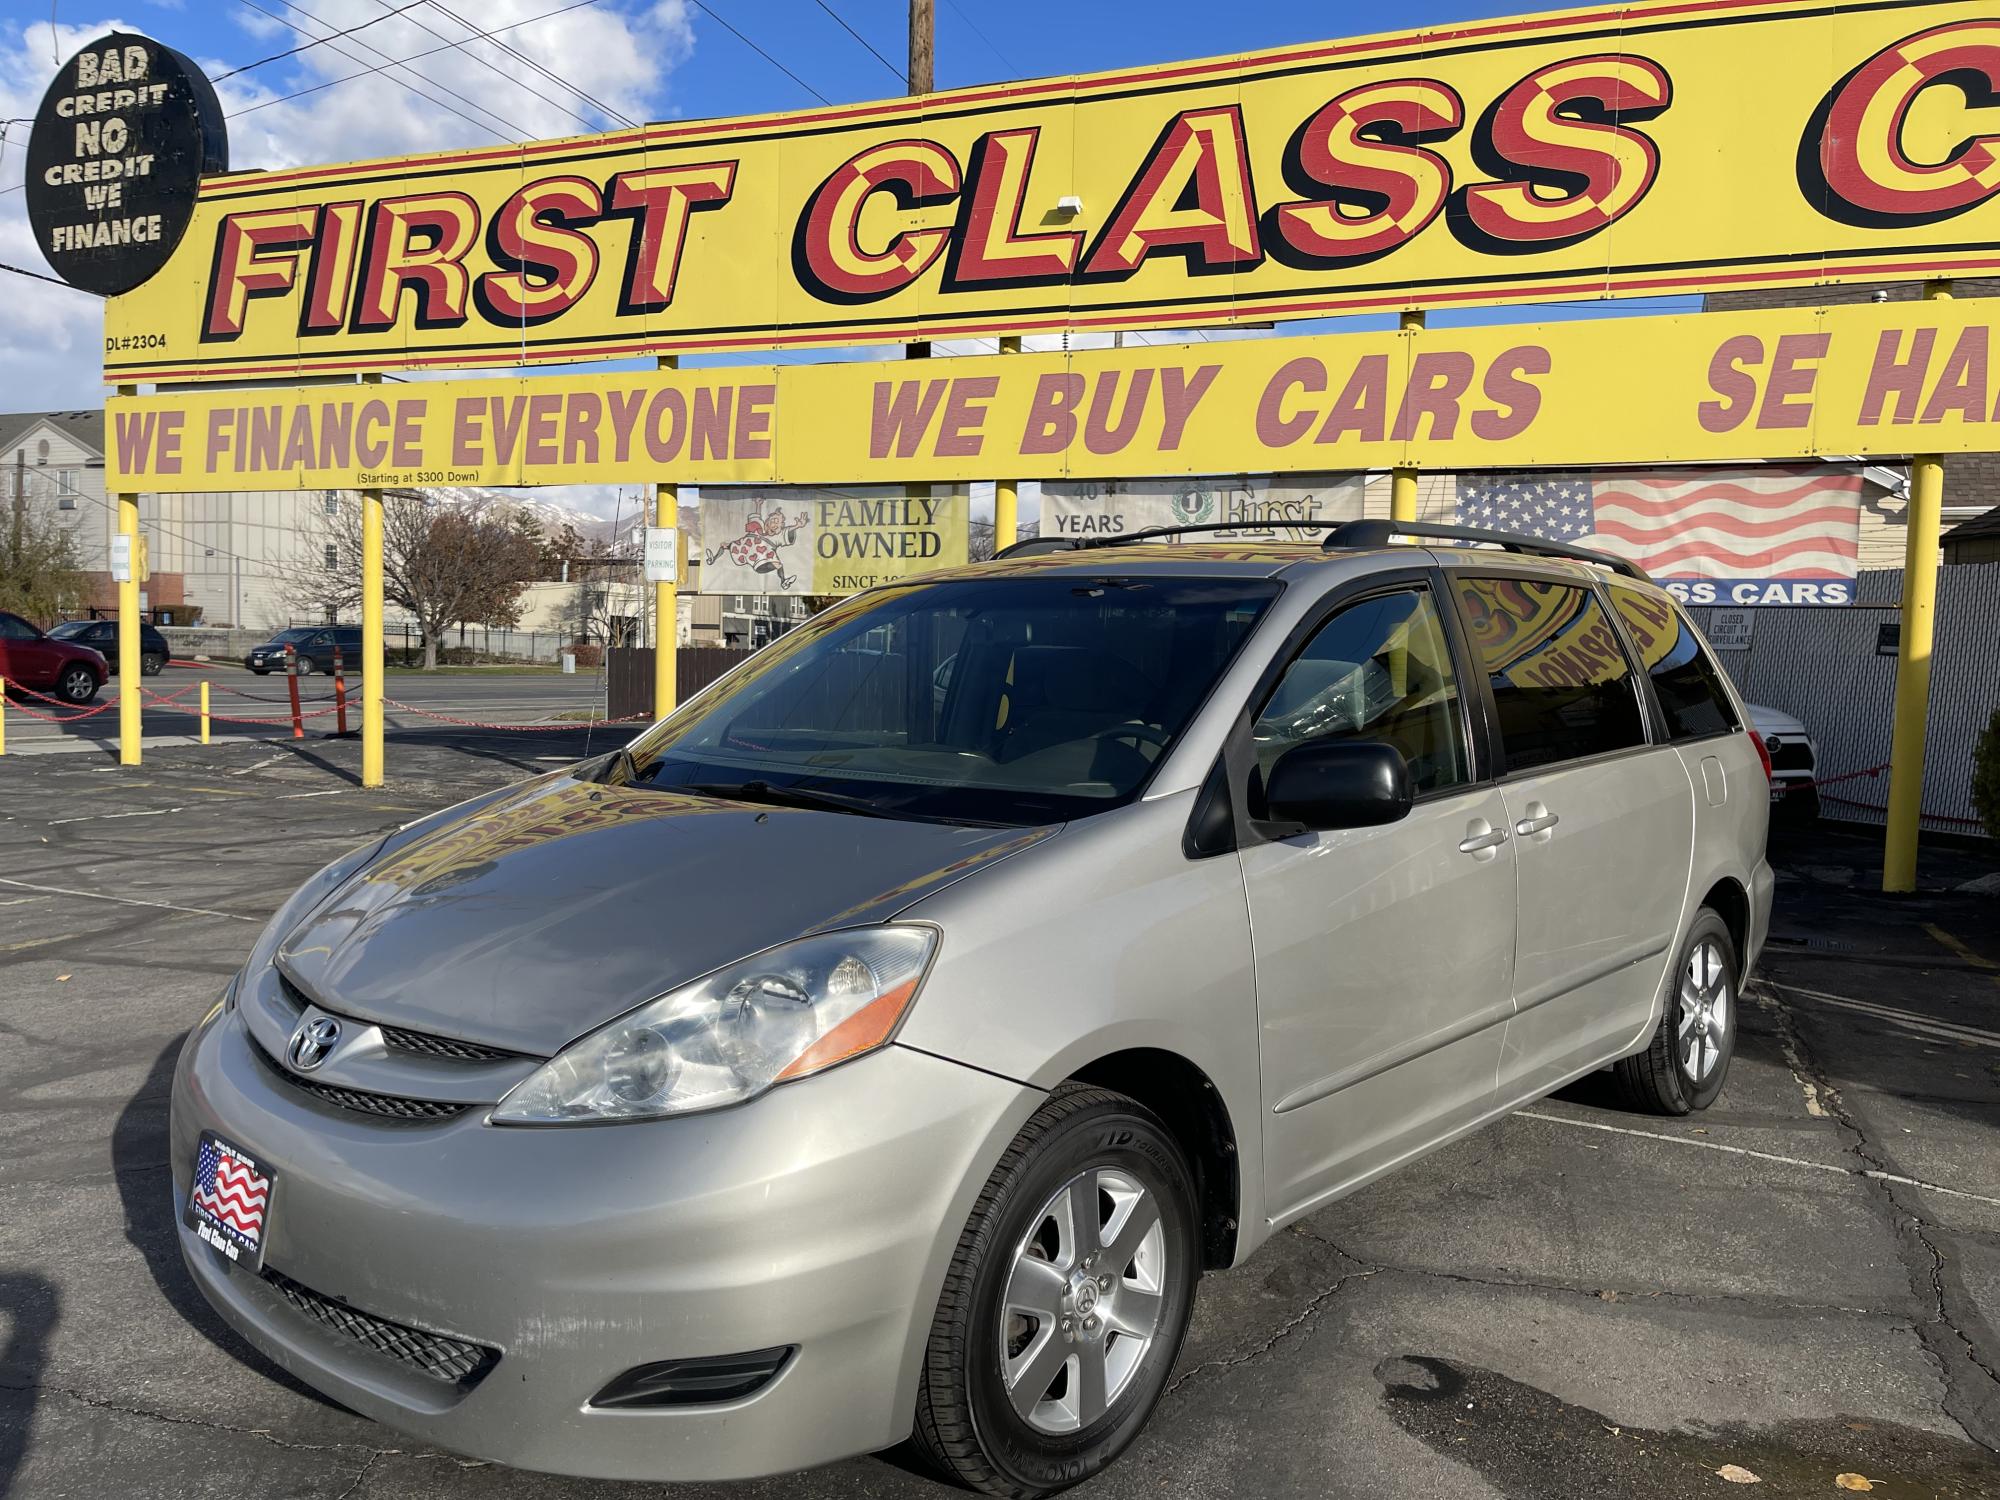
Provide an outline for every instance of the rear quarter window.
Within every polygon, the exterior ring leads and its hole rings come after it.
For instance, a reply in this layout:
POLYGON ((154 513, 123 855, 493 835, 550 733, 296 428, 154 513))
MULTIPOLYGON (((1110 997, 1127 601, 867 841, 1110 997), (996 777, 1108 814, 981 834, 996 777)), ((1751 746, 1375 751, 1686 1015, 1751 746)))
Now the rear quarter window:
POLYGON ((1722 670, 1675 605, 1662 598, 1614 584, 1609 588, 1615 607, 1640 656, 1662 710, 1672 740, 1679 741, 1732 732, 1741 726, 1722 681, 1722 670))

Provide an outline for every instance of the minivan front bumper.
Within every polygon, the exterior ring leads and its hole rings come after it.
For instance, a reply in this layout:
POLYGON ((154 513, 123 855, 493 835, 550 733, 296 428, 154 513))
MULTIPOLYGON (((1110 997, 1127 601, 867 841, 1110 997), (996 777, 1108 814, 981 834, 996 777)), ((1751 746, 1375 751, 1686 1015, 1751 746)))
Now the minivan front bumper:
POLYGON ((290 1373, 356 1410, 449 1451, 527 1468, 598 1478, 719 1480, 782 1472, 893 1445, 909 1434, 921 1355, 949 1259, 980 1187, 1041 1093, 988 1074, 896 1045, 733 1109, 650 1123, 533 1128, 488 1126, 483 1108, 437 1124, 387 1122, 311 1100, 285 1082, 230 1013, 195 1029, 175 1070, 171 1134, 177 1223, 202 1130, 215 1131, 274 1171, 263 1276, 229 1264, 183 1225, 180 1248, 196 1284, 227 1321, 290 1373), (717 1404, 610 1410, 590 1406, 592 1396, 635 1366, 793 1347, 779 1374, 750 1396, 717 1404), (424 1358, 378 1352, 366 1335, 386 1322, 391 1345, 438 1335, 490 1352, 491 1368, 457 1384, 424 1369, 424 1358))

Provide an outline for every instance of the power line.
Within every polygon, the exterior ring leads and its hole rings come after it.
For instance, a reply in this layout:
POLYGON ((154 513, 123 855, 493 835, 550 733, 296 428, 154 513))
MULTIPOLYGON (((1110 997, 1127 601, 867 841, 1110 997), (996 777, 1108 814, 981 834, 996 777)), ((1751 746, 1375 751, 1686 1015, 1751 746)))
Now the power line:
MULTIPOLYGON (((405 79, 398 77, 392 80, 411 93, 453 114, 486 133, 502 141, 509 140, 504 130, 499 130, 427 92, 405 79)), ((244 5, 286 26, 304 36, 311 37, 311 33, 304 28, 260 4, 257 0, 240 0, 244 5)), ((322 26, 326 24, 289 0, 277 1, 322 26)), ((474 101, 466 100, 510 130, 520 130, 516 126, 489 110, 485 110, 474 101)), ((390 67, 403 66, 367 43, 362 43, 368 50, 385 59, 390 67)), ((336 46, 334 50, 352 61, 359 62, 365 61, 352 52, 336 46)), ((526 132, 521 132, 515 139, 526 138, 526 132)))
POLYGON ((831 105, 829 100, 712 8, 703 0, 691 0, 697 7, 784 74, 821 104, 831 105))
MULTIPOLYGON (((225 118, 233 119, 366 77, 377 75, 390 66, 406 65, 453 49, 453 44, 431 48, 404 58, 364 67, 359 71, 253 104, 230 114, 225 118)), ((598 0, 571 0, 570 4, 494 29, 495 33, 517 29, 598 3, 598 0)))
POLYGON ((580 98, 606 118, 629 128, 635 127, 637 122, 604 102, 522 50, 500 39, 498 33, 511 28, 501 26, 486 31, 436 0, 430 0, 432 7, 475 34, 479 38, 490 42, 535 71, 580 98))
POLYGON ((377 16, 353 26, 334 32, 330 36, 311 40, 303 44, 245 64, 218 75, 210 82, 219 82, 251 70, 307 51, 326 42, 348 36, 425 4, 428 0, 410 0, 405 4, 390 10, 387 15, 377 16))
POLYGON ((900 85, 907 87, 907 76, 850 24, 825 0, 815 0, 816 4, 844 30, 858 42, 886 68, 900 85))
MULTIPOLYGON (((591 122, 568 105, 541 92, 514 75, 508 73, 487 58, 476 55, 465 47, 463 39, 452 39, 419 19, 411 18, 409 23, 428 35, 446 42, 469 61, 476 63, 535 98, 559 110, 588 129, 591 122)), ((389 9, 388 0, 375 0, 383 9, 389 9)))
POLYGON ((61 286, 93 296, 102 295, 74 285, 57 277, 5 263, 0 263, 0 270, 61 286))
POLYGON ((985 34, 971 17, 953 0, 946 0, 947 5, 986 47, 1009 71, 1018 75, 1022 72, 985 34))

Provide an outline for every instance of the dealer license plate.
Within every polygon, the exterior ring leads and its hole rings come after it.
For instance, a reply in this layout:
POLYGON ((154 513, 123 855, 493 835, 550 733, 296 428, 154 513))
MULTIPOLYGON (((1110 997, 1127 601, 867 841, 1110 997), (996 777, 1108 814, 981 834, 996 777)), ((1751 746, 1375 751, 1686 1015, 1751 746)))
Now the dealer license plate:
POLYGON ((230 1263, 254 1271, 261 1269, 275 1174, 249 1152, 206 1130, 200 1137, 185 1213, 186 1225, 230 1263))

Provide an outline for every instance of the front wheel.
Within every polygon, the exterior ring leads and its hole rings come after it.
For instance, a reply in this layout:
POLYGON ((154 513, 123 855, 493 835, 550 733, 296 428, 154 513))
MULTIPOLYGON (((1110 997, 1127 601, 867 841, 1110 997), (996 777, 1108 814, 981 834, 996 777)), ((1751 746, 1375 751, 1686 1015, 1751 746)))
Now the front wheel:
POLYGON ((1051 1095, 1010 1145, 977 1201, 950 1268, 927 1349, 915 1425, 918 1446, 945 1476, 984 1493, 1027 1500, 1078 1484, 1104 1468, 1137 1437, 1164 1389, 1184 1337, 1199 1268, 1196 1198, 1191 1171, 1174 1137, 1150 1111, 1122 1094, 1068 1084, 1051 1095))
POLYGON ((1727 924, 1713 909, 1701 909, 1680 951, 1658 1029, 1645 1051, 1617 1062, 1616 1072, 1629 1103, 1653 1113, 1681 1116, 1709 1106, 1721 1092, 1736 1042, 1740 976, 1738 956, 1727 924))
POLYGON ((66 702, 73 705, 88 704, 95 696, 99 687, 98 677, 86 665, 74 664, 63 669, 58 682, 58 695, 66 702))

